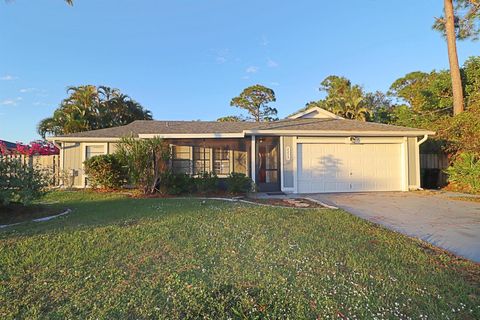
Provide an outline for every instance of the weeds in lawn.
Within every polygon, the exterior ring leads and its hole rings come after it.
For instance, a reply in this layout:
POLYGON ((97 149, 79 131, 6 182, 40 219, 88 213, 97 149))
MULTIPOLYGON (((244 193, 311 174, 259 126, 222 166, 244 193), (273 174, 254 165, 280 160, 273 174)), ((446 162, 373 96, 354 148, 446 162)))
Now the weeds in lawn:
POLYGON ((385 318, 422 319, 480 319, 478 265, 454 257, 440 250, 432 252, 423 248, 419 242, 371 224, 340 210, 310 210, 282 209, 216 201, 165 199, 133 199, 113 194, 57 193, 47 195, 46 201, 57 201, 74 209, 71 215, 40 225, 26 225, 7 232, 0 232, 0 318, 136 318, 264 318, 381 319, 385 318))

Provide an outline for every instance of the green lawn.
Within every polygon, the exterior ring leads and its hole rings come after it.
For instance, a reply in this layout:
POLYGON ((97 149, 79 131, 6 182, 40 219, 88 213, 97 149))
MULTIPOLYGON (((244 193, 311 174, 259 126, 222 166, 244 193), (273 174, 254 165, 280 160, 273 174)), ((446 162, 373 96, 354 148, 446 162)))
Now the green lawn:
POLYGON ((368 223, 340 210, 308 209, 281 209, 215 201, 171 199, 131 199, 121 195, 78 192, 56 192, 47 195, 43 201, 55 206, 73 208, 71 215, 47 222, 27 224, 0 231, 0 319, 72 319, 241 318, 382 319, 387 318, 480 319, 479 265, 460 260, 419 242, 368 223))

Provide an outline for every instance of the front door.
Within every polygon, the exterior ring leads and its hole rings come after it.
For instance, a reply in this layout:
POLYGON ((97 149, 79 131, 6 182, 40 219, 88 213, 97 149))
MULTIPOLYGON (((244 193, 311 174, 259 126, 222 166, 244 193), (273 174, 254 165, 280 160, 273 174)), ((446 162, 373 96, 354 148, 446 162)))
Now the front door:
POLYGON ((269 192, 280 191, 280 166, 279 137, 260 137, 256 143, 256 180, 259 192, 269 192))

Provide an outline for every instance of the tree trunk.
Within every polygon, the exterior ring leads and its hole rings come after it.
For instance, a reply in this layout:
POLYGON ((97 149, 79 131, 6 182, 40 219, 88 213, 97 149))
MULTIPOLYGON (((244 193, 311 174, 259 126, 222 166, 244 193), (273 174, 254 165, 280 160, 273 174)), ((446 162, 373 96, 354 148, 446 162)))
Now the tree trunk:
POLYGON ((456 45, 455 22, 453 3, 453 0, 444 0, 445 20, 445 26, 447 42, 449 62, 450 68, 450 72, 452 84, 453 98, 453 106, 454 116, 464 111, 463 91, 462 86, 461 78, 456 45))

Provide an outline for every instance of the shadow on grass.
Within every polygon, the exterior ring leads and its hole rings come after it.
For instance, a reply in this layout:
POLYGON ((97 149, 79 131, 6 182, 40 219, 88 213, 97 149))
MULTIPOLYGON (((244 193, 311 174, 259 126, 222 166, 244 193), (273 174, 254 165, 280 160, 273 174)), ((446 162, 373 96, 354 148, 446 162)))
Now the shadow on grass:
POLYGON ((235 206, 250 206, 245 204, 230 203, 216 200, 185 199, 169 198, 131 198, 127 196, 115 194, 106 194, 82 191, 73 192, 54 192, 54 196, 49 195, 36 207, 49 207, 55 210, 68 208, 72 210, 70 214, 44 222, 35 222, 27 221, 20 225, 9 227, 0 231, 0 239, 10 238, 33 235, 53 233, 122 224, 128 225, 137 223, 141 220, 163 218, 167 216, 172 217, 176 215, 187 215, 203 211, 213 205, 219 208, 225 208, 235 206))

